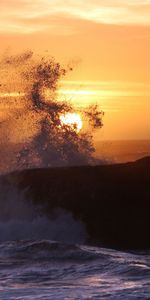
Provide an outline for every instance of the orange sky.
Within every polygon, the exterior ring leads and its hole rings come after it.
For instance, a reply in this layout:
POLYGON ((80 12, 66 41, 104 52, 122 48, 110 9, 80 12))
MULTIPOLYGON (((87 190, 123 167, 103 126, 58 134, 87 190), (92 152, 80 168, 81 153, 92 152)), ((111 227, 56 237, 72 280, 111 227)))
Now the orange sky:
POLYGON ((104 129, 97 133, 97 139, 146 139, 150 138, 150 24, 150 0, 67 0, 31 0, 1 0, 0 5, 0 36, 1 52, 10 46, 14 52, 29 49, 33 49, 37 52, 47 53, 46 51, 64 64, 71 61, 75 63, 75 70, 68 75, 60 91, 67 98, 71 97, 74 102, 83 106, 88 103, 95 102, 100 104, 105 112, 104 125, 104 129))

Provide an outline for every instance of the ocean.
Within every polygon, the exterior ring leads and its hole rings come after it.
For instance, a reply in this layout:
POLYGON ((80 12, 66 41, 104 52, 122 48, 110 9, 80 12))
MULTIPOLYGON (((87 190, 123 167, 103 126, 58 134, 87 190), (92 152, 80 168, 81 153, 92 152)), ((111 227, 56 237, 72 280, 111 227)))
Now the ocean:
POLYGON ((51 300, 61 300, 65 299, 69 300, 92 299, 111 299, 115 300, 126 299, 149 299, 150 295, 150 252, 141 253, 135 252, 132 253, 124 252, 78 244, 71 244, 46 240, 21 240, 19 241, 9 241, 0 244, 0 299, 7 300, 14 300, 18 299, 25 300, 51 300))
POLYGON ((136 140, 110 140, 96 141, 95 144, 95 150, 96 148, 95 156, 99 158, 103 158, 105 162, 119 163, 133 161, 137 160, 143 157, 150 156, 150 140, 138 140, 134 139, 136 140))

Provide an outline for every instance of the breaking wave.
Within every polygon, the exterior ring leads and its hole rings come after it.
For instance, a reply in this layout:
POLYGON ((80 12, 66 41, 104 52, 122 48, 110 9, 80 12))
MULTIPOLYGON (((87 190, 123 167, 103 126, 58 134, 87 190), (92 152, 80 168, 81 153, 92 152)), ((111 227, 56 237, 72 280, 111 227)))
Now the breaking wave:
POLYGON ((72 70, 72 67, 68 66, 64 68, 52 58, 35 56, 32 51, 27 51, 19 55, 11 55, 6 51, 1 58, 0 65, 0 73, 1 77, 0 88, 0 105, 1 111, 0 120, 0 139, 1 143, 0 152, 0 168, 1 172, 6 172, 17 169, 36 167, 48 167, 59 166, 78 165, 100 163, 100 161, 94 160, 93 155, 94 151, 92 134, 94 129, 102 127, 102 120, 103 112, 99 110, 97 105, 92 106, 82 109, 75 107, 70 103, 59 98, 58 89, 60 85, 60 79, 65 76, 67 72, 72 70), (62 124, 60 116, 63 114, 78 112, 82 117, 84 121, 84 125, 80 133, 76 129, 76 124, 70 126, 66 124, 62 124))

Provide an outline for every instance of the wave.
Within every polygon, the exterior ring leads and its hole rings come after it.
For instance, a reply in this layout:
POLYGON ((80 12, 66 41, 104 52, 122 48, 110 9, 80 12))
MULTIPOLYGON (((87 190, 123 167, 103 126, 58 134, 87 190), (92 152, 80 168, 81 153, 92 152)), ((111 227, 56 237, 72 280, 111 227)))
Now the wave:
POLYGON ((0 244, 0 261, 2 257, 4 262, 8 263, 8 258, 13 264, 19 262, 25 264, 31 262, 31 265, 37 262, 42 263, 51 261, 61 263, 69 262, 80 263, 84 263, 88 272, 92 273, 92 271, 86 264, 90 263, 95 262, 94 272, 95 274, 96 269, 99 270, 99 266, 97 269, 96 262, 101 264, 101 272, 110 272, 110 265, 111 267, 111 274, 116 276, 120 275, 126 277, 134 277, 149 276, 150 270, 149 252, 145 251, 144 253, 136 252, 128 253, 130 252, 123 252, 110 249, 102 248, 94 246, 81 245, 77 244, 67 244, 67 243, 49 240, 20 240, 16 241, 12 241, 4 242, 0 244))
POLYGON ((63 299, 67 297, 69 299, 82 299, 95 298, 99 299, 99 297, 112 299, 149 298, 149 280, 150 272, 149 253, 145 252, 143 255, 138 253, 127 253, 114 250, 84 245, 67 245, 61 242, 56 242, 44 240, 30 240, 26 241, 21 241, 7 242, 0 244, 0 259, 1 271, 0 278, 2 287, 1 290, 1 297, 4 299, 23 297, 27 297, 30 299, 40 298, 38 299, 63 299))
POLYGON ((44 261, 56 260, 64 262, 65 260, 70 261, 82 262, 94 260, 99 259, 104 259, 104 255, 96 253, 96 250, 85 247, 78 244, 70 243, 72 244, 50 240, 40 240, 26 240, 3 242, 0 247, 0 255, 6 260, 7 256, 11 260, 21 260, 26 261, 32 260, 32 262, 37 261, 41 262, 44 261))
POLYGON ((104 161, 93 158, 93 154, 95 150, 93 144, 93 130, 102 127, 102 121, 103 113, 96 104, 82 109, 78 107, 74 107, 71 101, 59 98, 58 89, 60 85, 60 79, 65 76, 66 72, 72 69, 71 67, 64 68, 52 58, 35 56, 31 50, 18 55, 11 55, 7 52, 1 57, 0 64, 0 73, 1 77, 0 92, 0 107, 2 107, 3 111, 0 129, 0 138, 1 142, 0 155, 0 172, 9 172, 13 170, 36 167, 53 167, 89 164, 100 163, 104 161), (79 133, 75 122, 71 126, 62 123, 61 116, 73 112, 77 113, 81 115, 85 124, 79 133))

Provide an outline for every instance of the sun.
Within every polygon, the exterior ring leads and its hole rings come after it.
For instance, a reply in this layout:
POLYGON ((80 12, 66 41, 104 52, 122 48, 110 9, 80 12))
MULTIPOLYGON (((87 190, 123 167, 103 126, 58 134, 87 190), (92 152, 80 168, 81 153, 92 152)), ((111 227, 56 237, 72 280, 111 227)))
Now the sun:
POLYGON ((60 116, 60 120, 62 125, 66 125, 70 127, 70 128, 78 133, 79 133, 82 128, 83 125, 81 117, 78 113, 65 113, 67 114, 63 114, 60 116))

